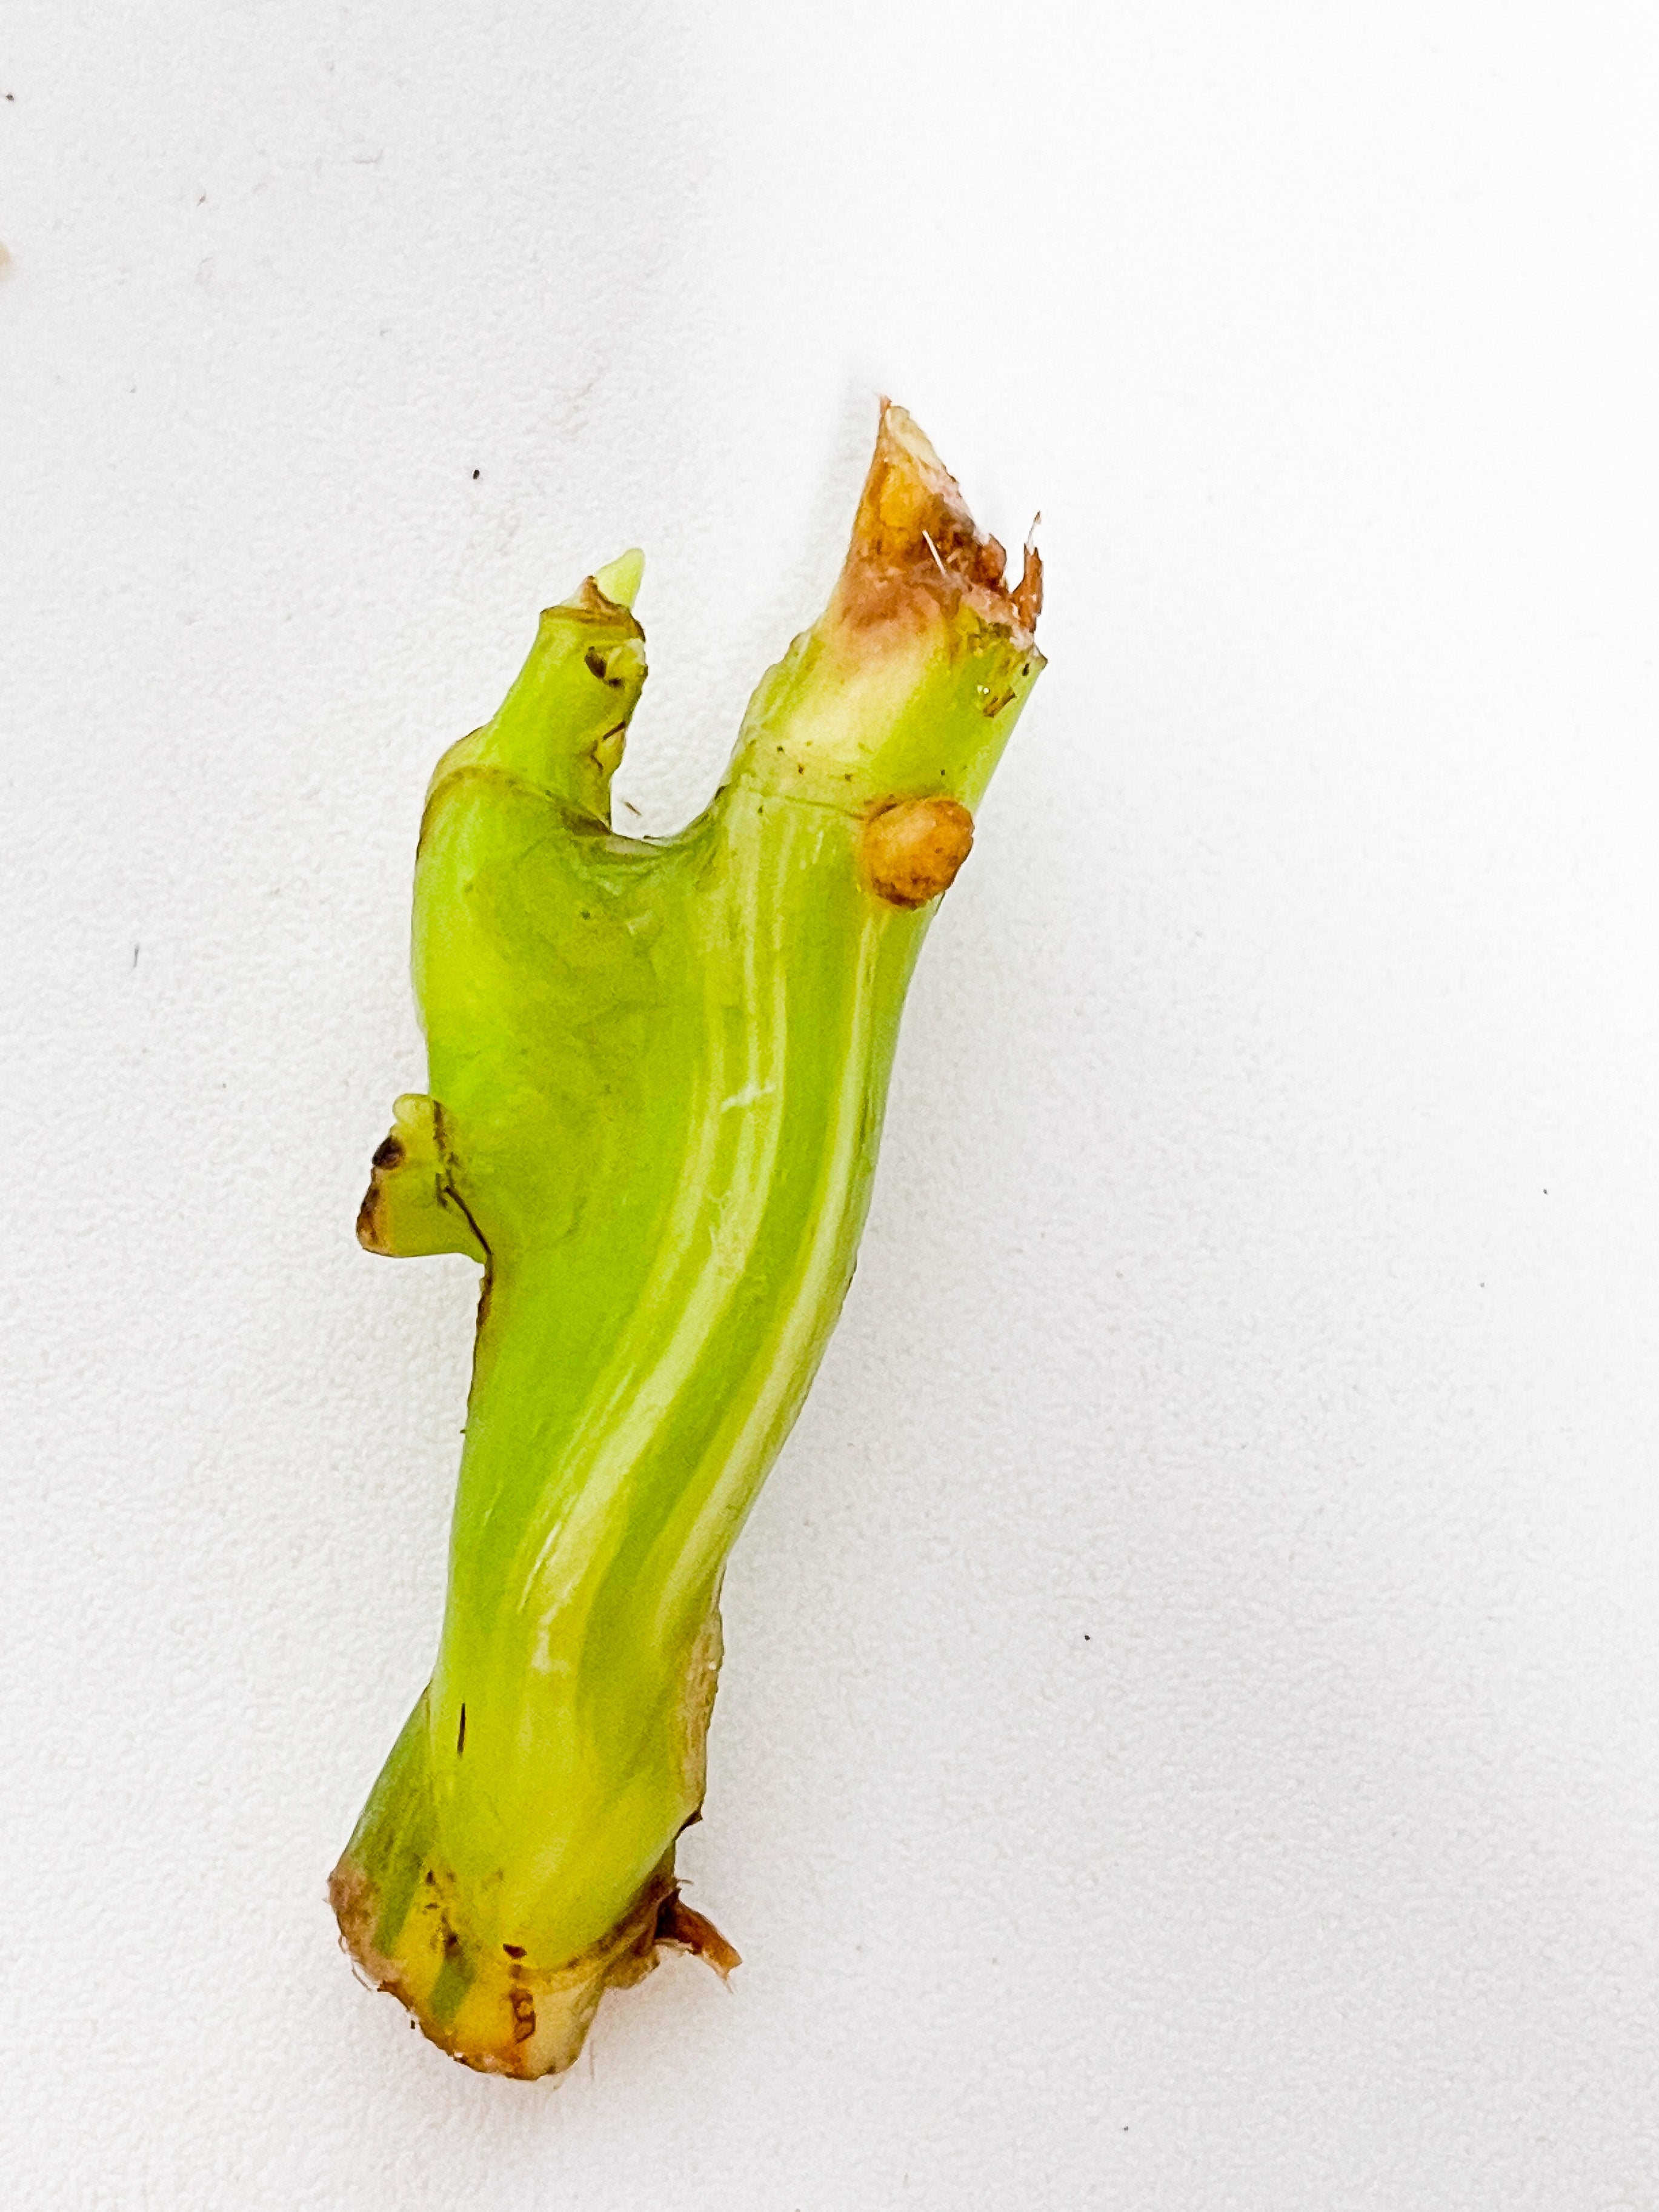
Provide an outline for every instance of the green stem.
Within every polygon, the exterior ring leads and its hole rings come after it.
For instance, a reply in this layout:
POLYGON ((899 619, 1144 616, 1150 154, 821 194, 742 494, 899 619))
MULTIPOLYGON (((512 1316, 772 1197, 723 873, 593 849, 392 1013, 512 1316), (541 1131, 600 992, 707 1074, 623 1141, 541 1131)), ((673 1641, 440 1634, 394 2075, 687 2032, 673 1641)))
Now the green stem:
POLYGON ((676 1898, 672 1846, 702 1804, 704 1741, 720 1660, 718 1592, 726 1557, 805 1397, 845 1296, 866 1209, 903 994, 936 901, 967 850, 970 816, 1036 672, 1034 565, 1016 592, 909 418, 890 409, 837 597, 756 695, 726 786, 696 823, 659 846, 617 838, 609 829, 609 781, 645 672, 631 556, 545 616, 530 661, 497 719, 445 757, 429 795, 416 872, 415 969, 429 1048, 431 1099, 402 1101, 359 1227, 373 1249, 471 1251, 486 1270, 439 1661, 334 1877, 343 1928, 356 1954, 443 2045, 476 2066, 526 2075, 569 2063, 604 1989, 639 1978, 665 1941, 735 1958, 676 1898))

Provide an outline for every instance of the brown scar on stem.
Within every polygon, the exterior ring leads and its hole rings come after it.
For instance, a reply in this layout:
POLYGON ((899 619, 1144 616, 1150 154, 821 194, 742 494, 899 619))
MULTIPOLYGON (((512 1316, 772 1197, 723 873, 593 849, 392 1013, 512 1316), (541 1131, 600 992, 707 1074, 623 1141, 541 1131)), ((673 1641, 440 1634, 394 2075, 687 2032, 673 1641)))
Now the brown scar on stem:
POLYGON ((954 880, 973 845, 974 824, 969 810, 954 799, 929 797, 890 802, 879 807, 866 822, 860 846, 860 868, 868 889, 886 903, 907 909, 921 907, 942 894, 954 880))
POLYGON ((626 634, 644 641, 644 631, 629 607, 607 598, 592 575, 586 577, 574 599, 544 611, 544 619, 556 617, 620 625, 626 634))
MULTIPOLYGON (((339 1923, 342 1946, 378 1988, 403 2002, 427 2039, 472 2069, 524 2080, 564 2070, 573 2063, 605 1990, 631 1988, 651 1974, 662 1950, 678 1948, 704 1958, 724 1977, 739 1963, 738 1954, 703 1916, 679 1904, 669 1855, 613 1929, 579 1958, 553 1970, 538 1971, 523 1963, 524 1946, 502 1944, 508 1962, 494 2027, 475 2024, 461 2036, 447 2020, 439 2021, 411 1986, 402 1961, 385 1955, 376 1942, 381 1906, 379 1885, 351 1860, 349 1850, 331 1875, 328 1893, 339 1923)), ((424 1909, 438 1916, 437 1942, 447 1960, 465 1953, 441 1897, 434 1894, 424 1909)), ((423 1870, 422 1883, 434 1893, 441 1887, 429 1864, 423 1870)))
POLYGON ((465 1252, 485 1265, 487 1286, 490 1255, 487 1240, 457 1185, 445 1114, 440 1101, 410 1093, 397 1102, 395 1127, 373 1153, 371 1182, 358 1209, 356 1237, 365 1249, 386 1256, 410 1256, 441 1251, 465 1252), (458 1231, 463 1223, 470 1238, 458 1231))
POLYGON ((587 750, 587 757, 603 775, 611 775, 620 763, 628 729, 627 720, 613 725, 599 734, 587 750))
POLYGON ((1007 584, 1006 550, 994 537, 978 532, 958 486, 908 411, 884 398, 876 450, 860 499, 847 563, 832 604, 841 618, 857 628, 902 620, 924 620, 936 610, 951 617, 964 606, 988 625, 1010 632, 1021 647, 1031 645, 1043 595, 1041 556, 1028 537, 1018 583, 1007 584))
POLYGON ((372 1182, 360 1206, 356 1224, 356 1236, 360 1245, 373 1253, 384 1249, 385 1236, 380 1217, 382 1200, 381 1186, 378 1181, 372 1182))

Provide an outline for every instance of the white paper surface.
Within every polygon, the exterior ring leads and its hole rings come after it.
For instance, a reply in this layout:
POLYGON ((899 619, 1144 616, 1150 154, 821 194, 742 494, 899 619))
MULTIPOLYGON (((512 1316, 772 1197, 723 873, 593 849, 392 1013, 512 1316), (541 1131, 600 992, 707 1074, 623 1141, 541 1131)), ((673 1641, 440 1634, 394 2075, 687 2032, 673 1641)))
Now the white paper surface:
POLYGON ((1636 7, 816 6, 13 0, 0 59, 0 587, 5 1212, 0 2151, 7 2203, 113 2212, 447 2212, 514 2204, 581 2211, 1644 2212, 1659 2201, 1656 713, 1656 170, 1651 15, 1636 7), (691 1894, 745 1954, 730 1991, 688 1960, 607 2005, 579 2072, 531 2088, 470 2076, 354 1983, 322 1884, 432 1656, 470 1342, 471 1270, 368 1259, 350 1233, 371 1151, 423 1067, 404 975, 410 863, 424 779, 440 749, 493 711, 548 600, 638 541, 653 672, 621 788, 655 829, 702 803, 758 675, 817 609, 837 565, 882 390, 909 404, 1007 542, 1042 507, 1049 659, 915 984, 862 1267, 821 1382, 732 1563, 707 1820, 684 1848, 691 1894))

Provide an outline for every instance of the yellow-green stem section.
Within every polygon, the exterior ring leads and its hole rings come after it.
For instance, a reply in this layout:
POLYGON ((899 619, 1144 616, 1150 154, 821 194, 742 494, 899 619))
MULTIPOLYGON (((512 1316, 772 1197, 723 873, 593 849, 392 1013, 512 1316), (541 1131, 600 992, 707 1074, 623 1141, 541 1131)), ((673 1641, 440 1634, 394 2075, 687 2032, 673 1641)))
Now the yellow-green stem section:
POLYGON ((678 1835, 702 1804, 704 1739, 720 1658, 717 1598, 725 1559, 808 1389, 848 1285, 867 1205, 904 991, 934 907, 890 904, 860 872, 860 841, 872 813, 897 801, 976 803, 1040 664, 1027 630, 991 601, 926 444, 892 410, 877 458, 888 520, 907 495, 935 520, 920 569, 861 526, 836 602, 756 695, 726 785, 698 822, 661 845, 621 839, 609 829, 609 782, 645 672, 641 635, 629 605, 638 568, 617 563, 544 617, 532 659, 496 720, 445 756, 429 794, 416 877, 415 977, 429 1048, 429 1097, 402 1101, 359 1231, 380 1251, 471 1250, 486 1267, 439 1658, 336 1873, 336 1900, 352 1948, 441 2043, 472 2063, 516 2074, 568 2064, 604 1988, 647 1970, 678 1835), (977 570, 948 573, 939 542, 977 570))

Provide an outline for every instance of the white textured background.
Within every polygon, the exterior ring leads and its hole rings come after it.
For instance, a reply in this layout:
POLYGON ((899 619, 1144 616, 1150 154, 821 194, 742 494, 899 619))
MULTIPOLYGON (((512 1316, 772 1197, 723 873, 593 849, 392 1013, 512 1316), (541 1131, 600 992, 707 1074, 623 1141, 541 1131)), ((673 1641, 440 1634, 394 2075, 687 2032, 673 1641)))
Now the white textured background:
POLYGON ((1642 5, 798 4, 418 0, 11 0, 0 28, 0 425, 5 1150, 0 2171, 6 2204, 94 2212, 1644 2212, 1659 2203, 1659 864, 1656 48, 1642 5), (422 1067, 404 975, 409 866, 423 779, 438 750, 494 708, 546 600, 637 539, 654 665, 626 789, 652 827, 702 801, 751 684, 828 588, 883 388, 909 403, 1006 538, 1044 508, 1050 660, 915 990, 865 1261, 821 1384, 733 1563, 708 1820, 684 1850, 696 1897, 747 1954, 730 1992, 684 1960, 606 2008, 579 2074, 528 2091, 453 2068, 355 1983, 335 1945, 322 1881, 431 1657, 469 1342, 471 1270, 370 1261, 350 1235, 369 1152, 422 1067))

